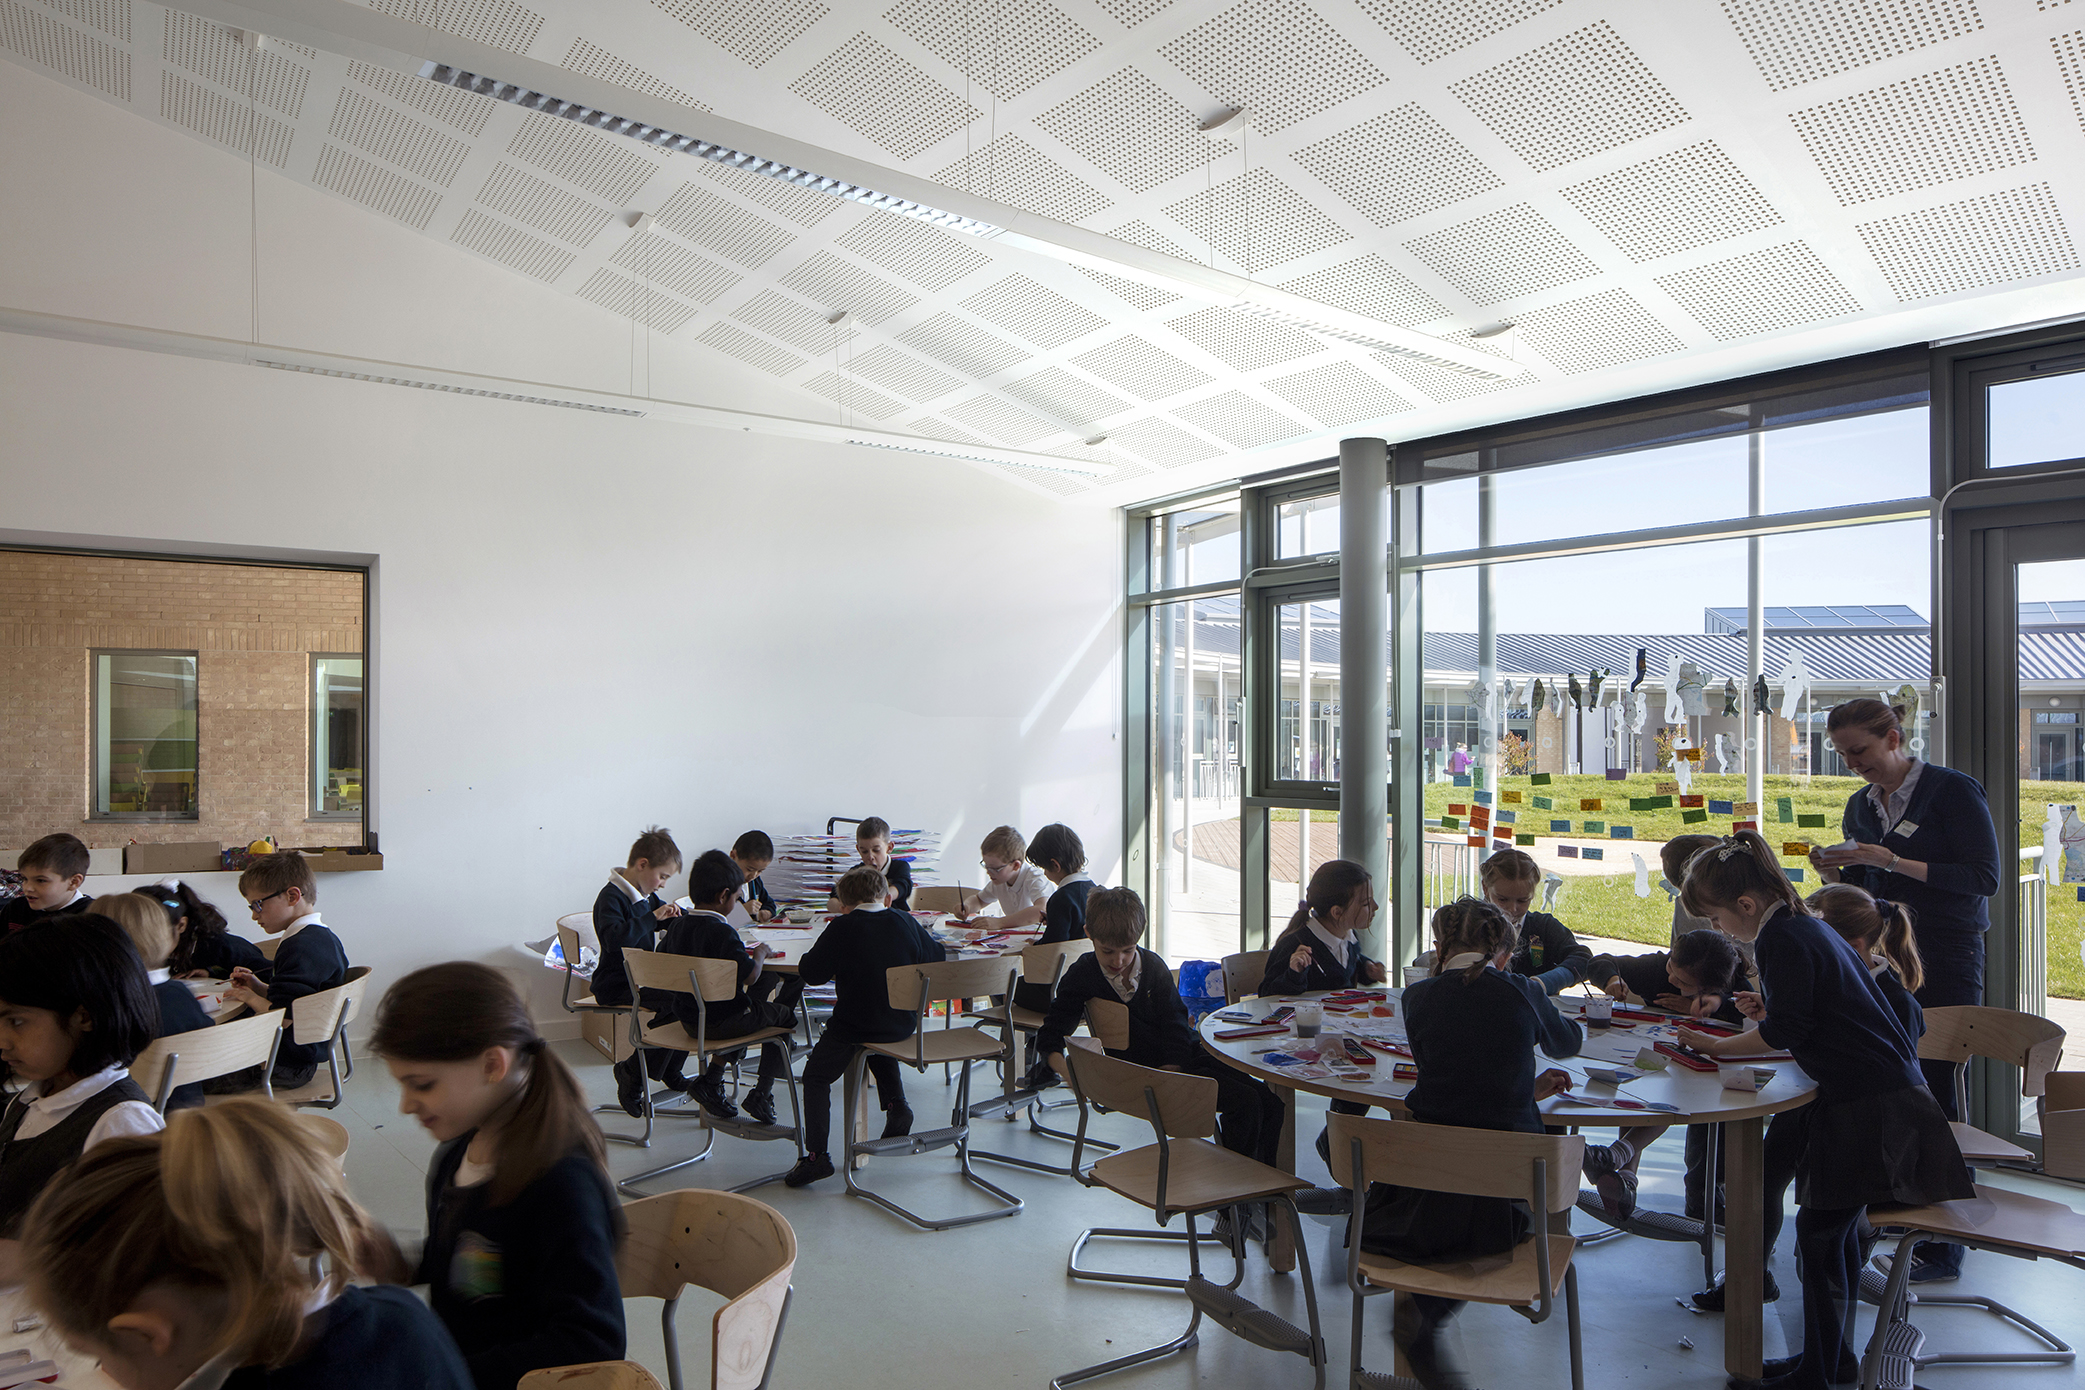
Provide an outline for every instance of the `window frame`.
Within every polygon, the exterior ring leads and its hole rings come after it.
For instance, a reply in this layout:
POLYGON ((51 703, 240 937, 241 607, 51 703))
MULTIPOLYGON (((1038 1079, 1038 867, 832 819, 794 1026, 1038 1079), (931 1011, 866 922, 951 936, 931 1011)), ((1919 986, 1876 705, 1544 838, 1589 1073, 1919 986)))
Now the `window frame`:
POLYGON ((172 824, 201 821, 202 794, 200 707, 201 662, 199 649, 93 647, 87 648, 88 719, 88 775, 85 822, 172 824), (102 749, 105 742, 113 741, 102 737, 102 725, 110 710, 102 702, 100 668, 104 656, 156 656, 185 658, 194 663, 197 729, 194 808, 189 814, 143 811, 107 811, 100 809, 100 794, 105 774, 102 749))
POLYGON ((307 653, 307 778, 306 821, 335 824, 363 821, 366 813, 368 798, 369 663, 366 652, 314 652, 307 653), (363 799, 360 807, 352 813, 328 812, 323 808, 324 788, 321 772, 325 755, 319 745, 322 724, 330 721, 330 714, 321 709, 318 685, 319 662, 353 660, 361 663, 361 701, 357 716, 358 740, 363 756, 363 799))

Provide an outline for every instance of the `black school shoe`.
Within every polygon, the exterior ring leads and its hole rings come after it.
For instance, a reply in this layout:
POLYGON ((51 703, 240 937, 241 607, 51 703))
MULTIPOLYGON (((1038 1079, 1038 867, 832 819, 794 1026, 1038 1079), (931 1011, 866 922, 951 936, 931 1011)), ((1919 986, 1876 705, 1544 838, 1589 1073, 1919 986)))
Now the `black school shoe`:
POLYGON ((784 1177, 785 1185, 791 1188, 801 1188, 834 1175, 835 1167, 827 1154, 805 1154, 784 1177))
MULTIPOLYGON (((1690 1298, 1694 1306, 1703 1311, 1719 1313, 1725 1311, 1725 1281, 1719 1278, 1714 1287, 1694 1294, 1690 1298)), ((1763 1302, 1770 1303, 1779 1301, 1780 1291, 1771 1269, 1764 1272, 1764 1285, 1763 1302)))
POLYGON ((776 1112, 771 1089, 763 1086, 747 1092, 742 1101, 742 1107, 745 1113, 760 1124, 771 1126, 776 1124, 776 1112))
POLYGON ((720 1119, 735 1119, 738 1114, 738 1108, 726 1094, 720 1080, 704 1076, 684 1081, 681 1087, 688 1096, 696 1101, 705 1112, 720 1119))
POLYGON ((915 1115, 908 1105, 892 1106, 886 1110, 886 1121, 882 1136, 885 1139, 910 1136, 915 1115))
MULTIPOLYGON (((1730 1390, 1775 1390, 1797 1384, 1797 1373, 1803 1359, 1801 1355, 1790 1357, 1769 1359, 1762 1362, 1762 1375, 1756 1379, 1732 1376, 1726 1381, 1730 1390)), ((1847 1385, 1858 1384, 1861 1378, 1860 1365, 1849 1356, 1829 1382, 1833 1385, 1847 1385)))
POLYGON ((642 1118, 645 1087, 645 1078, 641 1063, 635 1055, 615 1064, 613 1070, 616 1081, 618 1102, 623 1110, 633 1118, 642 1118))
POLYGON ((316 1075, 317 1062, 300 1065, 278 1064, 272 1071, 269 1078, 270 1090, 294 1090, 309 1084, 316 1075))

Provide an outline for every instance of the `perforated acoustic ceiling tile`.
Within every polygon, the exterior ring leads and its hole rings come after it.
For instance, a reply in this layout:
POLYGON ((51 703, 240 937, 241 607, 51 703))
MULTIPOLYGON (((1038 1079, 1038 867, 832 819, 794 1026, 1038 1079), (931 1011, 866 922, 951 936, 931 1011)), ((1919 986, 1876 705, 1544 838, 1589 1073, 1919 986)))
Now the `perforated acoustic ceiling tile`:
POLYGON ((1295 162, 1382 228, 1503 186, 1501 180, 1416 102, 1410 102, 1293 152, 1295 162))
POLYGON ((859 225, 835 243, 927 290, 938 291, 989 264, 992 258, 967 239, 910 218, 873 210, 859 225))
POLYGON ((823 307, 828 313, 844 309, 868 324, 875 325, 917 303, 917 297, 827 252, 821 252, 782 278, 779 283, 823 307))
POLYGON ((882 344, 855 356, 842 358, 842 367, 849 374, 882 387, 916 403, 935 399, 956 390, 963 384, 960 380, 886 344, 882 344))
POLYGON ((1451 402, 1527 384, 1536 378, 1524 371, 1508 378, 1487 379, 1450 368, 1437 367, 1409 358, 1374 352, 1372 359, 1390 371, 1392 376, 1412 386, 1417 396, 1436 402, 1451 402))
POLYGON ((1983 25, 1974 0, 1803 0, 1722 0, 1722 9, 1772 91, 1781 91, 1980 30, 1983 25))
POLYGON ((1530 204, 1522 202, 1403 243, 1406 249, 1457 289, 1479 304, 1488 305, 1563 285, 1598 274, 1599 265, 1584 254, 1530 204))
POLYGON ((1226 153, 1228 148, 1199 134, 1199 117, 1136 67, 1126 67, 1035 117, 1033 123, 1137 194, 1206 164, 1226 153))
POLYGON ((420 25, 448 32, 517 54, 526 54, 545 23, 545 17, 511 0, 363 0, 370 8, 420 25))
POLYGON ((1209 383, 1215 378, 1135 335, 1127 335, 1070 359, 1073 364, 1147 402, 1157 401, 1209 383))
POLYGON ((582 38, 575 39, 560 67, 704 112, 712 110, 709 105, 686 92, 631 64, 605 49, 582 38))
POLYGON ((1225 107, 1249 109, 1254 131, 1271 135, 1376 87, 1386 80, 1383 72, 1303 0, 1245 0, 1160 47, 1159 52, 1225 107))
POLYGON ((978 119, 982 112, 865 33, 858 33, 789 85, 791 91, 865 138, 901 159, 909 159, 978 119))
POLYGON ((1360 0, 1362 7, 1416 60, 1425 65, 1502 31, 1563 2, 1559 0, 1496 0, 1475 6, 1453 0, 1360 0))
POLYGON ((576 257, 573 253, 472 208, 466 211, 450 238, 455 243, 546 283, 555 281, 576 257))
POLYGON ((1281 283, 1281 289, 1403 327, 1446 317, 1450 311, 1404 276, 1379 255, 1368 255, 1281 283))
POLYGON ((1172 0, 1096 0, 1099 6, 1126 28, 1134 28, 1170 7, 1172 0))
POLYGON ((1166 322, 1168 328, 1238 371, 1248 372, 1325 352, 1326 344, 1311 334, 1274 321, 1221 306, 1213 306, 1166 322))
POLYGON ((1081 483, 1087 488, 1104 487, 1151 474, 1153 469, 1129 459, 1108 443, 1090 447, 1080 441, 1047 449, 1049 455, 1110 467, 1110 472, 1089 479, 1067 474, 1059 475, 1081 483))
POLYGON ((1000 471, 1062 496, 1066 496, 1093 489, 1092 483, 1081 477, 1040 467, 1003 463, 998 465, 1000 471))
POLYGON ((1073 265, 1073 270, 1116 295, 1140 310, 1151 311, 1180 301, 1182 296, 1143 282, 1102 272, 1083 265, 1073 265))
POLYGON ((883 15, 887 21, 1001 101, 1013 101, 1074 62, 1100 49, 1100 41, 1047 0, 993 0, 981 6, 973 0, 901 0, 883 15))
POLYGON ((1112 206, 1112 200, 1076 177, 1017 135, 1008 132, 937 172, 936 181, 1062 221, 1079 222, 1112 206))
POLYGON ((2052 37, 2050 43, 2072 104, 2074 113, 2081 126, 2085 128, 2085 29, 2052 37))
POLYGON ((980 436, 960 429, 934 417, 924 417, 906 425, 912 432, 930 438, 974 446, 988 446, 989 442, 980 436))
POLYGON ((162 75, 160 116, 245 155, 249 154, 279 169, 284 167, 293 141, 294 127, 276 119, 253 112, 247 102, 169 71, 162 75))
POLYGON ((1351 240, 1351 234, 1263 167, 1246 173, 1168 205, 1164 211, 1184 228, 1251 274, 1351 240))
POLYGON ((2048 183, 2038 183, 1859 225, 1857 229, 1899 299, 1913 300, 2077 270, 2078 254, 2048 183))
POLYGON ((1860 312, 1860 305, 1806 242, 1797 240, 1656 278, 1656 282, 1717 338, 1728 341, 1860 312))
POLYGON ((1240 391, 1235 390, 1173 408, 1175 416, 1243 451, 1307 432, 1308 427, 1240 391))
POLYGON ((1578 373, 1684 350, 1684 344, 1626 290, 1615 288, 1516 317, 1521 338, 1565 373, 1578 373))
POLYGON ((1052 367, 999 388, 1002 393, 1027 405, 1046 416, 1073 426, 1089 425, 1132 408, 1131 403, 1079 378, 1059 367, 1052 367))
POLYGON ((658 224, 746 269, 757 268, 796 239, 796 234, 693 183, 684 183, 656 214, 658 224))
POLYGON ((492 99, 359 62, 350 62, 347 73, 351 79, 472 137, 479 136, 486 121, 499 104, 492 99))
POLYGON ((948 418, 981 432, 1005 444, 1020 446, 1048 436, 1066 432, 1062 425, 1043 420, 995 396, 981 395, 951 407, 944 408, 941 413, 948 418))
POLYGON ((755 69, 765 64, 829 13, 828 7, 813 0, 651 0, 654 6, 755 69))
POLYGON ((1032 354, 953 314, 943 312, 898 335, 897 341, 911 347, 973 379, 982 380, 1029 359, 1032 354))
POLYGON ((1381 418, 1413 409, 1412 404, 1351 361, 1337 361, 1292 375, 1266 380, 1265 387, 1328 427, 1381 418))
POLYGON ((1637 263, 1778 224, 1782 220, 1776 209, 1714 141, 1704 141, 1562 189, 1561 196, 1637 263))
POLYGON ((575 293, 618 315, 642 324, 661 334, 671 334, 697 312, 695 308, 604 266, 598 269, 575 293))
POLYGON ((1689 120, 1689 113, 1604 20, 1451 84, 1449 88, 1495 135, 1539 173, 1614 148, 1689 120))
POLYGON ((132 0, 44 0, 49 8, 77 22, 98 30, 126 43, 131 40, 132 0))
POLYGON ((506 149, 510 155, 613 204, 624 205, 649 181, 657 167, 654 161, 637 152, 630 140, 599 134, 575 122, 530 111, 506 149))
POLYGON ((763 290, 734 313, 734 319, 790 343, 817 357, 824 357, 859 335, 852 328, 836 328, 827 322, 826 314, 774 290, 763 290))
POLYGON ((904 404, 841 373, 827 371, 803 383, 804 389, 836 401, 848 410, 880 421, 888 419, 906 409, 904 404))
POLYGON ((94 87, 128 103, 131 95, 131 53, 72 27, 41 11, 9 0, 0 0, 0 44, 29 60, 81 84, 94 87))
POLYGON ((1051 350, 1106 325, 1106 319, 1022 275, 1012 275, 960 301, 963 308, 1000 326, 1025 341, 1051 350))
POLYGON ((847 204, 830 194, 768 178, 703 160, 695 160, 691 164, 699 174, 716 182, 804 227, 813 226, 847 204))
POLYGON ((1841 205, 1850 205, 2034 161, 2036 156, 2028 131, 1996 56, 1988 56, 1792 113, 1790 120, 1841 205))
POLYGON ((314 183, 422 231, 441 200, 441 193, 362 159, 328 143, 323 143, 313 176, 314 183))
POLYGON ((721 320, 708 326, 694 341, 731 355, 775 376, 786 376, 803 367, 806 359, 721 320))
POLYGON ((630 234, 612 259, 646 284, 661 287, 698 304, 707 304, 742 280, 740 275, 688 250, 670 239, 647 230, 630 234))
POLYGON ((1149 418, 1113 427, 1108 432, 1109 443, 1163 467, 1170 468, 1201 461, 1222 454, 1221 449, 1163 419, 1149 418))
POLYGON ((294 119, 300 118, 311 69, 267 47, 254 54, 243 46, 231 30, 210 21, 176 10, 166 11, 162 45, 162 59, 235 94, 294 119))
POLYGON ((501 161, 490 174, 475 201, 514 220, 547 233, 575 247, 584 248, 609 220, 611 210, 566 192, 501 161))
POLYGON ((448 188, 469 152, 469 145, 444 135, 382 103, 362 95, 348 85, 340 87, 327 133, 335 140, 391 163, 423 180, 448 188))

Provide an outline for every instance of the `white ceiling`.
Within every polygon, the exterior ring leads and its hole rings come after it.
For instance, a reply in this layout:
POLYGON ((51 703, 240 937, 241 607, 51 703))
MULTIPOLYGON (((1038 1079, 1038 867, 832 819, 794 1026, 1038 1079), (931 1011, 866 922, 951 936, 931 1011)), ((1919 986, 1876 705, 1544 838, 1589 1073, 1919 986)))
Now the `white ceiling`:
MULTIPOLYGON (((2085 284, 2066 212, 2085 208, 2085 0, 1659 0, 1315 0, 533 0, 372 0, 367 8, 1435 335, 1511 319, 1513 375, 1497 382, 1378 355, 1212 304, 660 150, 307 46, 271 39, 254 62, 219 23, 138 0, 0 0, 0 55, 341 197, 343 218, 379 215, 797 388, 805 415, 1109 462, 1103 478, 1009 469, 1030 484, 1099 501, 1128 502, 1329 452, 1343 434, 1407 437, 1855 350, 2085 308, 2085 284), (1243 143, 1208 142, 1196 127, 1238 106, 1253 114, 1243 143), (851 336, 823 322, 842 307, 855 316, 851 336), (630 211, 655 213, 653 230, 631 232, 630 211)), ((320 27, 353 0, 245 0, 320 27)))

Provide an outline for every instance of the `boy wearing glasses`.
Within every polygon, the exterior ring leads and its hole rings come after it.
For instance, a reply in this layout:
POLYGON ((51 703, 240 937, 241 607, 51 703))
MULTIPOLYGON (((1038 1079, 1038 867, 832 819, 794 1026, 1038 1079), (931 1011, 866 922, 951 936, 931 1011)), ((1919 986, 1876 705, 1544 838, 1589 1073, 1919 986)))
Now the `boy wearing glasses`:
POLYGON ((1042 924, 1052 888, 1041 869, 1026 860, 1027 844, 1015 827, 1003 825, 991 831, 982 841, 980 863, 985 879, 977 907, 972 909, 966 899, 961 917, 967 921, 990 905, 999 909, 998 929, 1006 930, 1042 924))
MULTIPOLYGON (((280 852, 256 860, 242 874, 237 885, 259 927, 281 939, 273 962, 258 969, 236 968, 226 1000, 244 1003, 257 1014, 290 1007, 294 1000, 342 985, 349 963, 338 937, 322 923, 317 909, 315 876, 302 856, 293 852, 280 852)), ((269 1082, 274 1089, 294 1089, 310 1082, 326 1053, 327 1043, 297 1044, 285 1032, 269 1082)), ((258 1067, 250 1078, 239 1074, 221 1080, 237 1083, 231 1089, 242 1090, 259 1084, 258 1067)), ((215 1083, 205 1083, 206 1090, 218 1090, 215 1083)))

